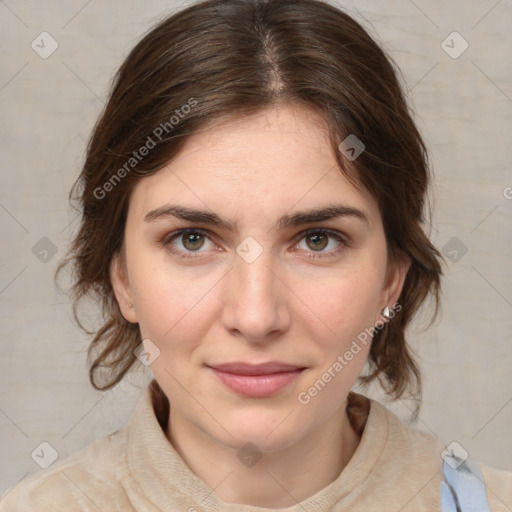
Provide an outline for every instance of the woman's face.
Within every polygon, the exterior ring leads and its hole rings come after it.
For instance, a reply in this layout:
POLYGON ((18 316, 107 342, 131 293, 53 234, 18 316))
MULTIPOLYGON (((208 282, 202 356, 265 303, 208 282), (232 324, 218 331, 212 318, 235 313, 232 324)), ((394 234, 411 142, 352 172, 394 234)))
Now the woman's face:
POLYGON ((282 107, 219 125, 189 138, 180 155, 157 173, 138 182, 131 196, 126 226, 123 260, 113 259, 112 281, 124 317, 138 323, 152 361, 151 370, 171 403, 171 415, 223 444, 237 449, 250 441, 262 451, 280 450, 307 437, 345 407, 347 395, 363 368, 370 346, 369 329, 382 320, 382 308, 393 305, 399 295, 408 266, 389 263, 381 218, 376 202, 368 193, 355 189, 340 171, 331 150, 326 127, 318 115, 306 109, 282 107))

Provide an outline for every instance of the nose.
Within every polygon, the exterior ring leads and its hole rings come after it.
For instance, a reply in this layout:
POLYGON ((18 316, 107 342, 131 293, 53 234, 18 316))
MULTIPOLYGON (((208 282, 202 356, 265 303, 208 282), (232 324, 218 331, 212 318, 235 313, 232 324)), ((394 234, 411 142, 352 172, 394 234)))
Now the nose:
POLYGON ((271 257, 264 252, 254 261, 249 262, 237 255, 232 269, 226 278, 223 301, 222 320, 227 330, 233 335, 250 342, 263 342, 274 340, 288 329, 290 322, 290 313, 288 307, 287 293, 289 292, 278 272, 277 266, 272 264, 271 257))

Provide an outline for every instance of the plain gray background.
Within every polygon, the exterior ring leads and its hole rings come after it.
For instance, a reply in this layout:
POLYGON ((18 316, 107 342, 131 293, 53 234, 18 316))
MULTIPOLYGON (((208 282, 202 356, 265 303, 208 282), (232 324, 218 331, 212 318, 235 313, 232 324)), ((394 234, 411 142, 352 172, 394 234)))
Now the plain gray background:
MULTIPOLYGON (((0 353, 0 493, 40 467, 30 455, 45 440, 63 458, 126 424, 149 375, 140 371, 110 392, 98 393, 89 385, 85 357, 88 339, 72 322, 70 300, 55 289, 52 276, 77 224, 66 198, 83 162, 86 141, 107 96, 110 80, 125 55, 151 25, 188 2, 178 1, 65 0, 41 1, 0 1, 1 56, 0 79, 0 120, 1 166, 0 222, 3 235, 0 275, 2 338, 0 353), (49 32, 59 48, 44 60, 30 45, 39 43, 39 53, 51 50, 51 41, 40 33, 49 32)), ((448 257, 439 319, 429 330, 422 330, 420 321, 410 331, 410 342, 420 357, 424 376, 424 401, 416 427, 439 437, 446 445, 456 440, 475 459, 498 468, 512 470, 512 174, 512 70, 510 56, 512 45, 512 2, 508 0, 461 1, 368 0, 331 2, 348 9, 383 44, 402 69, 419 126, 430 150, 436 178, 432 240, 448 257)), ((401 401, 386 405, 405 420, 409 415, 411 403, 401 401)), ((384 402, 383 393, 373 386, 367 394, 384 402)))

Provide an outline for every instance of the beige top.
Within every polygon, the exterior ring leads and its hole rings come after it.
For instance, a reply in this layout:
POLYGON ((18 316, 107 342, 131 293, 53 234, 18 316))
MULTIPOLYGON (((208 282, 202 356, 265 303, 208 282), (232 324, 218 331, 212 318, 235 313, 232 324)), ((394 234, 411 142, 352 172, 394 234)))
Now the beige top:
MULTIPOLYGON (((161 425, 165 425, 165 418, 157 418, 153 404, 152 389, 149 385, 144 392, 129 423, 116 433, 95 442, 62 461, 56 462, 49 468, 30 475, 13 488, 4 493, 0 502, 0 512, 76 512, 81 511, 100 512, 221 512, 264 512, 272 509, 225 503, 200 479, 192 473, 167 439, 161 425)), ((432 512, 441 510, 441 487, 443 464, 441 454, 445 447, 437 438, 405 424, 376 400, 370 400, 370 409, 360 443, 352 458, 336 480, 303 502, 285 509, 274 509, 283 512, 323 512, 332 511, 369 512, 432 512)), ((491 512, 512 512, 512 472, 497 470, 479 463, 485 482, 491 512)), ((356 394, 363 401, 364 396, 356 394)))

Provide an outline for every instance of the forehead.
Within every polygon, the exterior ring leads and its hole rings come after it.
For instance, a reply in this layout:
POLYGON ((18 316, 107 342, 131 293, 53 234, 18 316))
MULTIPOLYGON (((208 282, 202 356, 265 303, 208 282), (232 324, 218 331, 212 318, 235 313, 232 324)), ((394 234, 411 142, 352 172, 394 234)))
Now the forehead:
POLYGON ((294 209, 312 208, 325 204, 342 203, 366 211, 371 218, 379 215, 375 201, 367 191, 357 189, 342 172, 333 152, 326 123, 320 115, 310 109, 282 105, 250 116, 240 117, 209 125, 188 139, 179 154, 166 166, 153 175, 139 181, 132 194, 130 209, 135 210, 139 218, 150 210, 172 201, 203 209, 223 212, 224 216, 232 214, 237 217, 241 215, 252 216, 255 223, 263 211, 275 216, 294 209))

